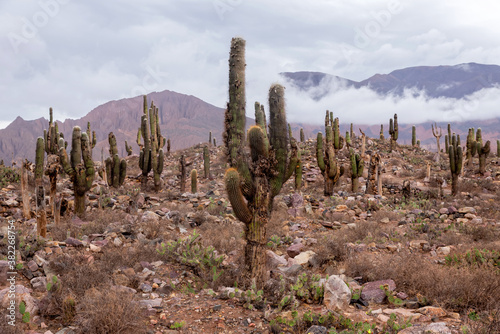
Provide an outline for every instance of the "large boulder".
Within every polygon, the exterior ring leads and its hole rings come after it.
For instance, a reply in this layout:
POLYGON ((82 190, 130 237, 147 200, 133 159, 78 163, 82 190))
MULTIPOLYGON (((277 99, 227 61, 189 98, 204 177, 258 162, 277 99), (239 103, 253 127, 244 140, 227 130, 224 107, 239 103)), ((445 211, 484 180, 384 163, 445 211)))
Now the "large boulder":
POLYGON ((347 284, 343 281, 341 277, 337 275, 334 275, 329 277, 325 284, 324 295, 324 299, 323 303, 328 309, 333 311, 339 309, 345 309, 349 305, 351 298, 351 292, 347 284))

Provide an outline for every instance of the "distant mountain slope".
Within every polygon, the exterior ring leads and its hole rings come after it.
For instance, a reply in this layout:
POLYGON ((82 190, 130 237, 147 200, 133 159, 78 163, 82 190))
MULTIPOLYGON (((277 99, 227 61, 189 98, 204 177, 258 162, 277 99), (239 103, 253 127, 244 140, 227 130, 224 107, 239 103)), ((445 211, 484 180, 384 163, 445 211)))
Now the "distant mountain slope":
POLYGON ((500 65, 488 65, 473 63, 467 63, 451 66, 424 66, 412 67, 396 70, 388 74, 377 74, 363 81, 357 82, 320 72, 285 72, 281 74, 295 86, 307 91, 314 88, 312 98, 318 99, 317 91, 323 92, 320 98, 329 92, 345 87, 353 87, 358 88, 367 87, 383 95, 391 94, 401 95, 405 89, 415 88, 425 92, 430 98, 447 97, 460 99, 484 88, 500 86, 500 65), (340 84, 331 86, 332 80, 340 84))

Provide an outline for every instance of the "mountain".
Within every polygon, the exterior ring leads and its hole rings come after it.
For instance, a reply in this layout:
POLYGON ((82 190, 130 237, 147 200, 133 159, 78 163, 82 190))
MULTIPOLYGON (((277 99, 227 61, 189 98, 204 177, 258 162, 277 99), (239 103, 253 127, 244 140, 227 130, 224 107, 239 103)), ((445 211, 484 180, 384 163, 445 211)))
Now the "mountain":
POLYGON ((284 72, 280 74, 292 84, 302 90, 311 92, 311 98, 319 99, 330 92, 345 88, 356 88, 367 87, 382 95, 393 94, 401 96, 405 89, 415 89, 425 92, 428 97, 433 98, 444 97, 460 99, 484 88, 500 87, 500 65, 488 65, 473 63, 467 63, 450 66, 424 66, 412 67, 396 70, 387 74, 378 74, 359 82, 320 72, 284 72))
MULTIPOLYGON (((209 104, 195 97, 166 90, 147 94, 149 104, 152 100, 159 109, 160 125, 163 137, 170 138, 172 150, 186 148, 199 143, 208 141, 209 134, 212 130, 212 137, 216 139, 217 143, 221 143, 224 114, 224 109, 209 104)), ((106 158, 109 154, 108 134, 112 131, 116 135, 120 157, 126 155, 124 144, 125 139, 132 146, 134 154, 139 154, 139 149, 136 140, 142 112, 143 96, 112 101, 99 106, 83 117, 76 120, 68 119, 63 122, 58 121, 59 131, 63 133, 70 146, 72 129, 77 125, 85 130, 89 121, 91 125, 91 130, 96 131, 97 144, 93 151, 94 160, 101 158, 101 151, 102 147, 106 158)), ((48 128, 48 120, 42 118, 28 121, 18 117, 4 129, 0 130, 0 158, 9 164, 12 159, 17 160, 26 158, 34 162, 36 138, 43 135, 43 130, 48 128)), ((54 110, 54 119, 57 119, 57 110, 54 110)))

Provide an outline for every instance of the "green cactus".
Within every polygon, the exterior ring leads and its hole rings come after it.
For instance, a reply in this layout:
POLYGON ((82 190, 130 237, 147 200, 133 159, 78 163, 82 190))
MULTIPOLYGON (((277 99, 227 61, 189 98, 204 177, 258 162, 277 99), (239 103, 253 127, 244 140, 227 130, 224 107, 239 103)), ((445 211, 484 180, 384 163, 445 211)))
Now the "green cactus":
POLYGON ((92 150, 96 145, 97 142, 96 135, 95 131, 91 131, 91 129, 90 122, 87 122, 87 127, 86 132, 89 139, 90 150, 91 156, 92 158, 92 150))
POLYGON ((107 158, 105 162, 106 168, 107 179, 108 185, 117 188, 122 185, 123 185, 126 175, 127 164, 125 159, 120 159, 118 155, 118 151, 117 147, 116 138, 112 131, 108 136, 108 140, 110 147, 109 151, 110 157, 107 158))
POLYGON ((355 133, 353 129, 353 123, 351 123, 350 126, 350 130, 349 134, 352 141, 355 137, 355 133))
MULTIPOLYGON (((486 145, 482 146, 482 139, 481 141, 477 141, 476 146, 477 146, 476 150, 478 154, 479 158, 479 174, 484 175, 486 171, 486 159, 488 156, 490 152, 490 143, 489 139, 485 144, 486 145)), ((478 129, 479 133, 480 129, 478 129)))
POLYGON ((364 162, 360 155, 354 152, 354 151, 351 147, 350 152, 351 170, 352 190, 352 191, 356 193, 359 189, 359 177, 362 176, 364 167, 364 162))
POLYGON ((417 143, 416 134, 416 128, 413 124, 412 129, 412 147, 416 147, 416 141, 417 143))
POLYGON ((348 147, 352 144, 349 131, 346 131, 346 133, 345 140, 348 147))
POLYGON ((64 143, 64 135, 58 131, 58 123, 53 121, 53 112, 52 108, 49 108, 49 126, 48 130, 44 130, 44 135, 45 151, 47 154, 47 165, 45 170, 45 174, 49 176, 50 184, 50 201, 49 205, 53 213, 55 209, 55 202, 57 182, 57 175, 61 173, 61 167, 58 155, 59 147, 59 142, 62 141, 62 144, 65 148, 68 142, 64 143))
POLYGON ((65 148, 61 147, 59 151, 59 155, 64 171, 69 175, 70 179, 73 183, 75 202, 75 212, 78 216, 82 216, 85 211, 85 194, 91 188, 94 177, 94 166, 90 150, 90 145, 87 133, 81 131, 80 127, 76 126, 73 128, 72 141, 72 145, 69 159, 65 148))
POLYGON ((335 156, 335 151, 333 141, 332 127, 328 124, 325 129, 326 135, 325 141, 323 141, 323 135, 320 131, 317 135, 316 154, 318 165, 325 179, 324 190, 325 196, 329 196, 333 195, 333 189, 339 178, 343 173, 341 173, 341 169, 335 156))
POLYGON ((300 142, 303 142, 301 143, 305 142, 305 140, 304 131, 302 127, 300 130, 300 142))
MULTIPOLYGON (((170 154, 171 144, 170 137, 167 141, 167 152, 168 156, 170 154)), ((215 137, 214 139, 214 144, 215 142, 215 137)), ((215 144, 214 145, 215 147, 215 144)))
POLYGON ((45 197, 45 192, 43 184, 45 145, 43 137, 38 137, 37 142, 36 148, 35 167, 35 184, 36 202, 37 224, 37 235, 45 238, 47 233, 46 224, 45 197))
POLYGON ((209 135, 208 144, 211 145, 212 143, 212 133, 210 130, 209 135))
POLYGON ((204 146, 203 154, 204 166, 204 177, 208 179, 209 177, 210 179, 210 153, 208 147, 209 146, 204 146))
POLYGON ((295 180, 294 187, 295 185, 295 190, 300 190, 302 185, 302 171, 303 167, 301 159, 301 155, 300 151, 301 150, 297 151, 297 161, 295 171, 295 180))
POLYGON ((451 145, 451 140, 452 136, 451 125, 449 122, 447 125, 448 137, 448 139, 449 143, 447 144, 451 145))
POLYGON ((445 148, 448 148, 450 143, 449 144, 449 139, 448 135, 445 135, 445 148))
POLYGON ((143 103, 144 113, 141 118, 141 127, 140 131, 144 144, 141 148, 139 159, 139 166, 142 171, 141 183, 144 189, 147 184, 147 178, 150 171, 153 170, 154 190, 158 192, 161 184, 160 176, 163 170, 164 160, 163 146, 165 145, 165 139, 161 134, 159 119, 158 109, 152 101, 148 113, 147 108, 147 97, 145 95, 144 97, 143 103))
POLYGON ((64 137, 64 135, 58 131, 58 123, 53 121, 53 109, 49 107, 49 129, 44 131, 44 135, 45 151, 48 155, 53 154, 57 155, 59 150, 59 139, 64 137))
POLYGON ((125 149, 127 153, 128 156, 131 156, 133 152, 132 147, 128 145, 127 141, 125 141, 125 149))
POLYGON ((462 170, 462 165, 463 155, 461 146, 457 145, 458 142, 455 135, 451 136, 453 144, 448 147, 448 151, 450 164, 450 169, 452 177, 452 195, 455 196, 458 191, 458 177, 462 170))
POLYGON ((476 148, 477 148, 474 131, 474 128, 469 128, 466 143, 466 154, 467 164, 469 168, 471 168, 473 164, 473 158, 476 154, 476 148))
POLYGON ((498 140, 496 141, 497 147, 497 157, 500 157, 500 140, 498 140))
POLYGON ((381 139, 379 140, 383 140, 385 139, 384 135, 383 124, 381 124, 380 133, 379 138, 381 139))
POLYGON ((193 193, 193 194, 197 193, 197 173, 196 169, 193 169, 191 172, 190 176, 191 178, 191 193, 193 193))
POLYGON ((181 194, 186 192, 185 191, 186 173, 186 167, 190 166, 193 163, 191 162, 186 162, 184 155, 182 155, 180 156, 179 165, 179 169, 181 173, 180 178, 180 190, 181 194))
MULTIPOLYGON (((432 132, 433 136, 436 138, 437 144, 437 149, 438 155, 439 157, 439 152, 441 152, 440 143, 440 138, 442 135, 442 130, 440 126, 439 129, 439 133, 437 130, 438 128, 436 123, 434 124, 435 125, 431 124, 432 132)), ((448 147, 447 145, 446 147, 448 147)))
POLYGON ((226 110, 224 140, 227 151, 228 162, 231 168, 226 171, 225 178, 226 190, 236 217, 245 224, 245 235, 247 242, 245 249, 245 265, 251 277, 255 278, 257 286, 263 287, 265 279, 265 265, 266 225, 270 218, 274 198, 280 191, 283 185, 296 167, 297 155, 289 157, 287 124, 285 111, 284 88, 278 84, 272 85, 269 91, 270 125, 269 130, 269 148, 266 149, 267 136, 265 136, 266 125, 258 121, 256 114, 257 125, 250 128, 248 132, 250 151, 250 157, 245 154, 245 55, 245 41, 240 38, 232 38, 229 62, 229 101, 226 110))
POLYGON ((389 127, 390 141, 390 151, 391 153, 393 149, 397 142, 399 132, 398 131, 398 127, 397 114, 394 114, 394 118, 392 119, 390 119, 389 127))

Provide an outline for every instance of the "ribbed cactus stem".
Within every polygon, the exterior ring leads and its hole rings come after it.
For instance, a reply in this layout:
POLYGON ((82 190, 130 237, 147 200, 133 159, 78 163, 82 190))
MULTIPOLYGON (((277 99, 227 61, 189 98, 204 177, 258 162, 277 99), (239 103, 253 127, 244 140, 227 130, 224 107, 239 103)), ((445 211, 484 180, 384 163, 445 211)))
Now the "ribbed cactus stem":
POLYGON ((399 131, 398 132, 398 127, 397 114, 394 114, 394 118, 392 119, 390 119, 389 127, 390 141, 390 151, 392 152, 393 149, 397 142, 399 131))
POLYGON ((416 147, 416 141, 417 143, 416 134, 416 128, 413 124, 412 129, 412 147, 416 147))
POLYGON ((212 143, 212 133, 210 130, 209 135, 208 144, 211 145, 212 143))
POLYGON ((448 150, 450 165, 450 169, 452 176, 452 195, 455 196, 458 191, 458 176, 460 175, 462 168, 462 163, 463 157, 462 150, 461 146, 457 145, 457 141, 455 137, 456 136, 452 136, 452 145, 449 146, 448 150))
POLYGON ((210 154, 208 146, 204 146, 203 152, 204 168, 204 177, 206 178, 210 178, 210 154))
POLYGON ((193 169, 191 172, 190 177, 191 175, 191 193, 195 194, 196 192, 197 194, 197 173, 196 169, 193 169))
POLYGON ((351 169, 352 191, 354 192, 358 192, 359 188, 359 177, 362 176, 363 171, 364 167, 364 162, 360 155, 355 153, 353 149, 351 147, 350 151, 351 169))
POLYGON ((385 139, 384 135, 383 124, 381 124, 380 132, 379 137, 382 141, 383 140, 385 139))
POLYGON ((500 140, 498 140, 496 141, 497 147, 497 157, 500 157, 500 140))
POLYGON ((118 151, 117 147, 116 138, 112 131, 108 136, 108 140, 110 147, 109 151, 110 157, 105 160, 107 179, 108 185, 117 188, 123 184, 125 179, 126 173, 127 164, 125 159, 120 159, 118 155, 118 151))
POLYGON ((36 201, 37 223, 37 235, 45 238, 47 233, 46 224, 45 197, 45 193, 43 184, 45 144, 43 137, 38 137, 37 142, 36 148, 35 167, 35 183, 36 201))
POLYGON ((490 146, 490 142, 489 139, 483 147, 479 141, 477 144, 477 150, 479 157, 479 173, 483 176, 486 172, 486 159, 488 156, 491 150, 490 146))
POLYGON ((240 183, 239 174, 237 170, 233 168, 229 168, 225 174, 225 185, 229 200, 233 209, 233 211, 238 219, 244 223, 247 224, 251 222, 253 216, 251 212, 248 208, 240 188, 240 183))
POLYGON ((439 133, 437 130, 437 125, 435 122, 434 126, 432 123, 431 126, 433 135, 436 139, 437 143, 437 151, 438 153, 441 152, 440 143, 440 139, 442 135, 442 130, 440 126, 439 129, 439 133))
POLYGON ((125 149, 127 153, 128 156, 131 156, 133 152, 132 147, 128 145, 127 141, 125 141, 125 149))

